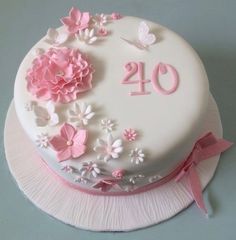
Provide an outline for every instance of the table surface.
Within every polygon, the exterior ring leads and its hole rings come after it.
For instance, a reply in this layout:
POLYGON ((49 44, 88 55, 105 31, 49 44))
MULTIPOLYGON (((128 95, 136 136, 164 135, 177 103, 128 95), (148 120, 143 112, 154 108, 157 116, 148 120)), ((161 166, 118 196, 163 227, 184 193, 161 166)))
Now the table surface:
POLYGON ((117 1, 107 0, 39 0, 0 0, 0 70, 1 74, 0 83, 0 174, 0 240, 54 239, 58 240, 65 239, 97 239, 108 240, 115 239, 144 240, 160 239, 164 240, 169 239, 193 240, 197 239, 220 240, 224 239, 229 240, 236 239, 236 193, 235 188, 236 174, 236 149, 234 148, 225 153, 221 159, 215 178, 210 184, 207 190, 214 213, 210 219, 206 219, 194 205, 190 207, 173 218, 161 224, 144 229, 126 233, 103 233, 86 231, 74 228, 54 219, 38 209, 21 193, 10 174, 5 158, 3 142, 3 132, 6 113, 13 96, 13 88, 16 71, 22 59, 27 52, 45 33, 48 27, 59 27, 59 18, 66 15, 71 6, 75 6, 93 13, 100 12, 109 13, 116 11, 126 15, 142 17, 162 24, 182 35, 196 50, 203 61, 209 78, 211 91, 218 104, 224 128, 224 137, 236 142, 236 116, 235 109, 236 73, 236 31, 235 27, 236 19, 236 0, 230 0, 121 0, 117 1))

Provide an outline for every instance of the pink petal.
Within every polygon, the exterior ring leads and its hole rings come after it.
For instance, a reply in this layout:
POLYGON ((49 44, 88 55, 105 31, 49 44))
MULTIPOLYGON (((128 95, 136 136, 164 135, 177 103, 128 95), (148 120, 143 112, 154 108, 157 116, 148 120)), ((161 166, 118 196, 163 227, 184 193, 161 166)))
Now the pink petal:
POLYGON ((54 136, 49 142, 52 148, 56 151, 61 151, 68 147, 66 143, 66 139, 65 139, 58 135, 59 136, 54 136))
POLYGON ((70 141, 72 140, 76 132, 75 128, 71 125, 67 123, 65 123, 62 127, 60 131, 61 133, 61 137, 62 137, 67 140, 70 141))
POLYGON ((72 154, 73 158, 77 158, 84 154, 86 149, 86 146, 84 145, 74 144, 71 149, 72 154))
POLYGON ((70 18, 74 21, 76 22, 76 21, 80 20, 82 15, 79 9, 78 9, 74 7, 72 7, 69 13, 70 18))
POLYGON ((70 26, 74 25, 74 23, 71 19, 70 17, 63 17, 65 18, 61 18, 60 21, 65 25, 69 27, 70 26))
POLYGON ((84 144, 87 140, 87 130, 83 129, 79 130, 74 136, 73 141, 76 143, 80 144, 84 144))
POLYGON ((64 161, 70 159, 72 154, 71 151, 71 147, 69 147, 65 149, 57 154, 57 159, 58 157, 59 162, 64 161))
POLYGON ((81 21, 81 25, 87 25, 90 19, 90 15, 89 12, 84 12, 82 15, 81 21))

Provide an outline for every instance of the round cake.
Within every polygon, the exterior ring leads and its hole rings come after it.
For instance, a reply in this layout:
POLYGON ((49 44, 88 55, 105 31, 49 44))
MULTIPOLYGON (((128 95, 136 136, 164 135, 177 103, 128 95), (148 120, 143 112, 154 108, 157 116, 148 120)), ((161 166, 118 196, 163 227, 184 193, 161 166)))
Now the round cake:
POLYGON ((140 18, 125 16, 115 13, 109 15, 101 14, 92 15, 87 12, 82 12, 76 8, 72 8, 67 16, 61 19, 62 26, 56 29, 49 29, 47 33, 28 53, 20 65, 15 82, 14 99, 15 107, 19 121, 28 136, 37 149, 40 156, 51 171, 47 174, 55 174, 64 182, 80 190, 97 194, 104 193, 123 194, 127 192, 133 192, 152 183, 160 181, 166 177, 184 161, 191 152, 197 140, 205 134, 204 129, 210 93, 207 76, 203 64, 194 50, 185 40, 172 31, 158 24, 140 18))

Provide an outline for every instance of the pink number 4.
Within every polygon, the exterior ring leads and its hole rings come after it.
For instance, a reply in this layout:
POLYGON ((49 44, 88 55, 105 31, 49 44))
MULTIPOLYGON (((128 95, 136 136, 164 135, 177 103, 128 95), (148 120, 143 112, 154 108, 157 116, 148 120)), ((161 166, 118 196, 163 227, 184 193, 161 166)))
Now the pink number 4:
POLYGON ((144 79, 144 63, 142 62, 130 62, 125 65, 126 75, 122 81, 122 84, 139 84, 139 88, 138 91, 133 92, 129 92, 131 96, 144 95, 150 94, 150 92, 146 91, 145 90, 145 84, 151 82, 154 89, 157 93, 165 94, 166 95, 174 93, 178 87, 179 83, 179 79, 178 74, 175 68, 172 66, 168 64, 160 63, 156 65, 153 71, 152 76, 152 80, 144 79), (162 87, 160 83, 160 76, 166 74, 166 73, 170 73, 171 78, 172 82, 172 86, 171 88, 167 90, 162 87), (137 74, 138 76, 139 77, 135 80, 131 80, 132 77, 137 74))

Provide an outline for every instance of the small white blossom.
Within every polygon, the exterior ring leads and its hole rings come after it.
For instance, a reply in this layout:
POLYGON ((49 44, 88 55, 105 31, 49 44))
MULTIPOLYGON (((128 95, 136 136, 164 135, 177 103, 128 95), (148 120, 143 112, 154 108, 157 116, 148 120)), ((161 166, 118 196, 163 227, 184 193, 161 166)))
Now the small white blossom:
POLYGON ((64 166, 60 169, 68 173, 73 173, 75 169, 71 166, 67 165, 64 166))
POLYGON ((90 177, 92 175, 95 179, 101 172, 101 170, 99 169, 97 164, 91 161, 89 162, 83 162, 82 164, 82 168, 80 169, 81 175, 82 176, 86 176, 90 177))
POLYGON ((108 133, 113 131, 114 129, 115 124, 114 123, 112 120, 108 119, 102 119, 101 122, 101 126, 104 131, 108 133))
POLYGON ((95 30, 93 29, 89 30, 88 28, 82 31, 81 29, 78 33, 79 34, 76 34, 77 39, 81 41, 86 43, 87 44, 93 44, 96 40, 97 42, 97 36, 95 34, 95 30))
POLYGON ((30 101, 26 103, 25 102, 25 107, 26 111, 32 111, 34 107, 36 104, 34 101, 30 101))
POLYGON ((40 48, 36 48, 32 50, 32 54, 35 56, 41 55, 45 52, 44 49, 40 48))
POLYGON ((44 133, 41 133, 37 135, 36 143, 39 148, 47 148, 49 144, 49 139, 48 135, 44 133))
POLYGON ((59 33, 59 31, 55 29, 51 28, 49 28, 47 32, 46 38, 45 41, 50 44, 54 46, 58 47, 65 43, 68 39, 69 38, 69 34, 65 33, 59 33))
POLYGON ((70 116, 69 120, 72 122, 75 122, 77 126, 86 125, 88 124, 88 122, 95 114, 96 113, 92 112, 92 106, 87 104, 83 102, 79 104, 77 103, 74 104, 74 110, 69 110, 69 114, 70 116))
POLYGON ((77 175, 74 180, 75 182, 84 183, 82 184, 87 184, 88 183, 88 179, 85 178, 79 175, 77 175))
POLYGON ((105 140, 101 139, 97 139, 97 144, 94 148, 94 151, 98 153, 97 159, 103 160, 106 162, 111 159, 115 159, 119 158, 119 155, 123 152, 122 141, 121 139, 117 139, 113 140, 113 138, 111 134, 108 134, 107 139, 105 140))
POLYGON ((129 155, 131 158, 131 162, 134 163, 138 164, 144 161, 144 156, 145 158, 144 152, 143 154, 142 149, 136 148, 133 150, 132 149, 129 155))
POLYGON ((139 180, 145 177, 143 176, 145 175, 139 174, 137 175, 135 175, 129 178, 129 182, 133 183, 131 184, 136 184, 137 180, 139 180))
POLYGON ((93 23, 97 26, 101 26, 105 25, 108 21, 108 16, 102 13, 103 14, 96 14, 92 19, 93 23))
POLYGON ((148 180, 151 184, 152 183, 160 179, 161 178, 163 178, 159 175, 155 175, 150 177, 149 176, 148 180))

